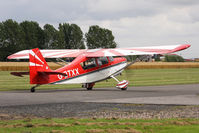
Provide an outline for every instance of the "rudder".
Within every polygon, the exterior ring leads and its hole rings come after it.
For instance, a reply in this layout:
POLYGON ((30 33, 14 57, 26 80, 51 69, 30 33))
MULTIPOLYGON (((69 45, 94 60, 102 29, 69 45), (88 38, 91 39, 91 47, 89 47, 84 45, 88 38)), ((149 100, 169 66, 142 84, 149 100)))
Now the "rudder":
POLYGON ((43 72, 50 72, 52 71, 49 67, 47 63, 41 53, 38 48, 36 48, 29 51, 29 62, 30 78, 30 84, 47 84, 49 79, 49 75, 44 74, 46 73, 40 73, 43 72))

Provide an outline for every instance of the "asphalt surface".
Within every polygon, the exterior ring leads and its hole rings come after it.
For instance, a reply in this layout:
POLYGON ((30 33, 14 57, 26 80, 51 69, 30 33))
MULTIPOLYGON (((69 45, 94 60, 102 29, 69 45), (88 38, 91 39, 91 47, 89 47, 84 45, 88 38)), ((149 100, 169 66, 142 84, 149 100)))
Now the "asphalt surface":
POLYGON ((0 120, 18 119, 33 118, 72 118, 123 118, 148 119, 156 118, 160 119, 165 118, 199 118, 199 106, 192 106, 195 105, 199 105, 199 84, 193 84, 191 85, 174 85, 162 86, 140 87, 129 87, 127 91, 122 91, 115 88, 96 88, 92 91, 88 91, 84 89, 51 90, 38 90, 34 93, 31 93, 29 90, 25 91, 18 91, 0 92, 0 120))
POLYGON ((79 89, 56 90, 39 90, 39 87, 34 94, 29 91, 30 90, 24 91, 18 91, 0 92, 0 107, 7 106, 30 105, 44 104, 73 103, 110 103, 123 103, 146 104, 158 104, 181 105, 199 105, 199 84, 192 84, 188 85, 176 85, 158 86, 136 87, 130 87, 125 92, 115 88, 95 88, 91 91, 87 91, 85 88, 79 89))

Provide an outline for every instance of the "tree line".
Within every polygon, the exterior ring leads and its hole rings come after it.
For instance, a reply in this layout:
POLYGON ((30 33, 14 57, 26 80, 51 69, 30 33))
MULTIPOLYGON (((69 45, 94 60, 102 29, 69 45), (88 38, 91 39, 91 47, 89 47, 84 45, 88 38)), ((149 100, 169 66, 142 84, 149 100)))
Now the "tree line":
POLYGON ((19 23, 11 19, 7 20, 2 22, 0 22, 0 61, 6 61, 7 56, 12 54, 18 51, 26 49, 40 48, 41 49, 85 49, 85 43, 89 49, 94 48, 115 48, 117 45, 115 41, 114 42, 114 37, 112 33, 113 32, 108 29, 102 28, 96 25, 90 26, 88 32, 84 34, 79 26, 75 24, 64 23, 60 23, 57 30, 54 26, 49 24, 46 24, 41 28, 37 22, 33 21, 24 21, 20 23, 19 23))

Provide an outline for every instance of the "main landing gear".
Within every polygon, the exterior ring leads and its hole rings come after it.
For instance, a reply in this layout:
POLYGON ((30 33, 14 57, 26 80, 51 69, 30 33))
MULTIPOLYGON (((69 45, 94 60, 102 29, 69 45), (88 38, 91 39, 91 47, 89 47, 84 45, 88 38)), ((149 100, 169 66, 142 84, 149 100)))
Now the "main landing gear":
POLYGON ((120 81, 116 78, 113 76, 110 77, 112 78, 118 82, 118 85, 117 83, 116 88, 118 88, 122 90, 127 90, 129 82, 126 80, 120 81))
POLYGON ((35 92, 35 88, 41 85, 37 84, 37 85, 32 87, 30 90, 31 92, 35 92))
POLYGON ((84 83, 86 84, 82 84, 82 87, 87 89, 88 90, 92 90, 94 85, 96 84, 94 83, 84 83))

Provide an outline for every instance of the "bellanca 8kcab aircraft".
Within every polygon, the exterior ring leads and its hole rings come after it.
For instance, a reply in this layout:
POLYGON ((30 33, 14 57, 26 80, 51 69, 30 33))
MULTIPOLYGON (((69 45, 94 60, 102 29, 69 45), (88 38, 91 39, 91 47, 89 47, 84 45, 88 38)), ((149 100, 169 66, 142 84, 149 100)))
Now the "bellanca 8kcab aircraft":
POLYGON ((128 86, 129 82, 125 80, 120 81, 114 77, 119 74, 129 65, 133 64, 135 61, 129 64, 127 63, 127 59, 123 57, 130 55, 142 55, 142 56, 158 54, 166 54, 175 52, 180 51, 186 49, 191 46, 188 44, 184 44, 182 45, 158 46, 145 47, 123 48, 101 49, 67 49, 39 50, 38 48, 27 50, 20 51, 11 55, 6 58, 11 59, 29 59, 29 72, 11 72, 12 75, 23 77, 21 76, 26 75, 30 75, 30 84, 35 84, 35 86, 31 88, 31 92, 35 92, 35 88, 41 85, 46 84, 75 84, 79 83, 88 90, 92 90, 92 89, 96 82, 97 82, 111 78, 115 79, 119 83, 117 83, 116 87, 122 90, 126 90, 128 86), (61 60, 67 57, 76 57, 71 63, 67 64, 60 68, 56 70, 51 70, 48 65, 44 58, 57 58, 61 60))

